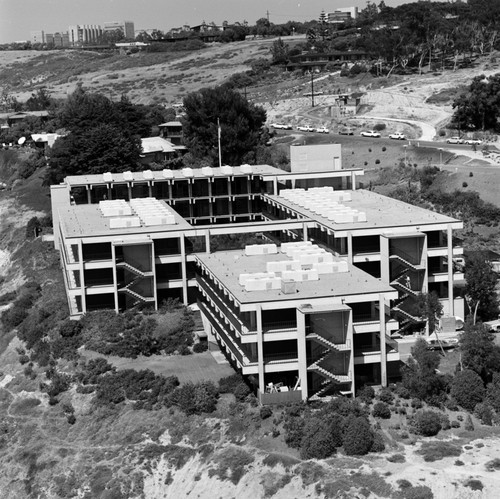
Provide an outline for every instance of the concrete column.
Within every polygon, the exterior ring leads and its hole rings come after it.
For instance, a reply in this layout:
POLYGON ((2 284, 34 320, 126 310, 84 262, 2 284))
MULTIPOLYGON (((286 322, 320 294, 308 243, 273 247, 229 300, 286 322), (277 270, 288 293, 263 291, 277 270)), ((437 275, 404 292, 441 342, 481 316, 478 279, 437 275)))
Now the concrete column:
POLYGON ((85 277, 84 266, 82 241, 80 240, 78 241, 79 263, 80 274, 81 292, 82 312, 85 313, 87 312, 86 303, 86 298, 85 277))
POLYGON ((380 293, 379 298, 380 324, 380 341, 381 363, 381 383, 383 387, 387 387, 387 363, 386 340, 386 332, 385 309, 385 302, 384 295, 380 293))
POLYGON ((187 282, 186 260, 185 241, 183 233, 180 237, 180 241, 181 263, 182 289, 183 295, 183 301, 184 305, 188 305, 187 282))
POLYGON ((263 342, 262 314, 261 308, 259 304, 256 309, 257 329, 257 351, 258 371, 259 385, 259 389, 261 393, 265 393, 264 363, 263 342))
POLYGON ((305 222, 303 225, 303 239, 304 241, 308 241, 308 230, 307 225, 305 222))
POLYGON ((448 269, 448 289, 449 311, 449 316, 455 316, 454 303, 453 284, 454 280, 453 275, 453 248, 452 233, 452 229, 451 225, 447 225, 447 247, 448 269))
POLYGON ((356 190, 356 176, 354 172, 351 172, 351 186, 352 190, 356 190))
POLYGON ((305 314, 297 310, 297 336, 299 375, 302 394, 302 400, 307 400, 308 396, 307 367, 306 334, 305 314))
POLYGON ((210 231, 208 230, 207 229, 205 233, 205 237, 206 253, 209 254, 210 252, 210 231))
POLYGON ((390 281, 390 272, 389 249, 389 238, 382 236, 380 236, 380 242, 381 264, 381 278, 382 282, 389 283, 390 281))
POLYGON ((113 273, 114 296, 115 304, 115 313, 119 313, 118 291, 117 277, 116 262, 116 256, 115 245, 113 244, 111 245, 112 251, 113 273))
POLYGON ((353 262, 353 247, 352 234, 350 233, 348 233, 347 238, 347 243, 348 259, 348 263, 351 265, 353 262))

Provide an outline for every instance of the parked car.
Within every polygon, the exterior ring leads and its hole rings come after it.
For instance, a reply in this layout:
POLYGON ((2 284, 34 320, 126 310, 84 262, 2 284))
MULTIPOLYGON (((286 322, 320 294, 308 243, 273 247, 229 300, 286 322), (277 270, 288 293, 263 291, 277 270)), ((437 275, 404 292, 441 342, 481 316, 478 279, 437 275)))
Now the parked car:
POLYGON ((381 137, 380 133, 377 132, 373 130, 369 130, 371 131, 365 131, 361 132, 361 136, 366 137, 370 137, 379 138, 381 137))
POLYGON ((276 129, 291 130, 292 128, 292 126, 288 124, 282 123, 274 123, 270 125, 272 128, 276 129))
POLYGON ((341 128, 338 133, 342 135, 353 135, 354 133, 353 129, 349 127, 344 127, 346 128, 341 128))
POLYGON ((390 139, 399 140, 405 140, 406 138, 404 134, 398 132, 396 133, 390 134, 389 137, 390 139))
POLYGON ((427 350, 431 350, 452 349, 458 346, 458 340, 454 339, 450 339, 446 340, 427 340, 427 350))
POLYGON ((307 132, 314 132, 315 130, 314 128, 309 125, 301 125, 296 128, 300 131, 307 132))
POLYGON ((464 144, 473 145, 480 145, 482 144, 482 140, 478 139, 466 139, 465 141, 464 139, 464 144))
POLYGON ((454 136, 450 138, 445 141, 449 144, 463 144, 464 142, 464 140, 457 136, 454 136))
POLYGON ((316 129, 317 134, 318 133, 323 133, 327 134, 329 133, 329 129, 327 127, 323 126, 316 129))

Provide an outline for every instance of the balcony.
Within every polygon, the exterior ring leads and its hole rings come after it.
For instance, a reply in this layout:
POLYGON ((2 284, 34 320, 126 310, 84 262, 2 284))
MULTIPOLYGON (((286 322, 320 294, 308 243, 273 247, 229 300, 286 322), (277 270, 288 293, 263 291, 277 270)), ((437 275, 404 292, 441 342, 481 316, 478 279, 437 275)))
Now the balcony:
POLYGON ((284 391, 268 393, 263 393, 259 390, 257 390, 257 395, 260 405, 272 405, 281 404, 296 403, 302 400, 302 390, 284 391))
POLYGON ((262 325, 264 333, 283 332, 292 332, 297 330, 297 325, 296 321, 278 321, 274 322, 269 322, 262 325))

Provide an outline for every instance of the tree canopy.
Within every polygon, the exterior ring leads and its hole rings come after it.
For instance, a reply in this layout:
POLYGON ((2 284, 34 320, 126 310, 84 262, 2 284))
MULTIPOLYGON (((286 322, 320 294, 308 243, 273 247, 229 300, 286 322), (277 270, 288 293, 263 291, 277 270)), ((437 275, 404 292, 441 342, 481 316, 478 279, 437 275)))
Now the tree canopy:
POLYGON ((466 290, 466 297, 475 321, 477 316, 484 320, 489 320, 498 316, 499 306, 496 291, 496 285, 498 280, 498 276, 493 270, 490 262, 488 261, 487 256, 484 252, 478 252, 467 255, 465 268, 466 290))
POLYGON ((223 86, 212 88, 207 88, 187 95, 184 99, 184 106, 186 114, 184 121, 184 133, 186 145, 195 157, 206 160, 208 164, 215 166, 218 164, 218 119, 220 124, 222 162, 231 165, 239 165, 245 162, 252 162, 255 148, 262 142, 262 128, 266 118, 266 113, 263 108, 251 103, 242 95, 234 90, 223 86))

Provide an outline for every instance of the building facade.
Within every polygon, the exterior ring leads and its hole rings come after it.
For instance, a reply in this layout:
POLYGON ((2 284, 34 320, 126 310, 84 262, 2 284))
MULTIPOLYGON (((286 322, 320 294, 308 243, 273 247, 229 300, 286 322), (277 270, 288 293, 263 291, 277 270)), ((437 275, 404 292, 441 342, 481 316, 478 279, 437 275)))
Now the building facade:
POLYGON ((417 334, 425 333, 425 323, 415 313, 415 302, 420 293, 436 291, 447 316, 463 316, 463 301, 457 289, 465 277, 452 263, 463 252, 453 239, 453 231, 462 227, 461 221, 358 188, 363 171, 359 169, 303 169, 300 150, 290 173, 265 165, 156 171, 67 177, 64 182, 51 188, 55 243, 60 252, 71 316, 76 318, 89 311, 110 307, 118 312, 144 303, 157 309, 164 299, 178 298, 187 305, 198 301, 209 340, 218 344, 237 369, 253 381, 262 403, 303 399, 341 393, 354 395, 357 384, 376 383, 384 385, 399 372, 399 362, 408 354, 417 334))
POLYGON ((119 30, 123 32, 125 39, 131 39, 131 40, 135 39, 135 32, 134 23, 131 21, 115 21, 113 22, 105 22, 103 25, 103 32, 119 30))
POLYGON ((103 31, 101 26, 97 25, 73 25, 68 28, 69 41, 70 45, 75 47, 79 46, 96 44, 100 42, 102 35, 103 31))

